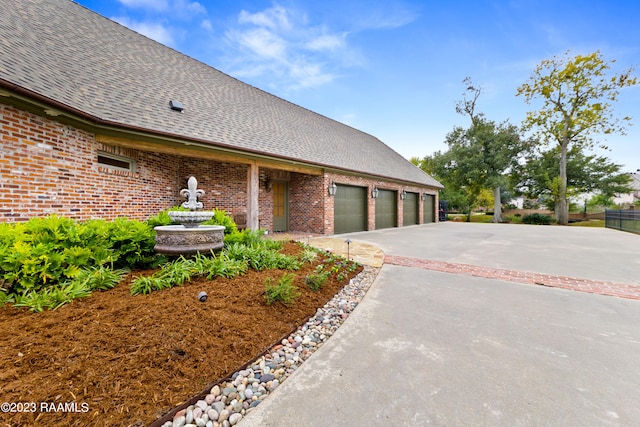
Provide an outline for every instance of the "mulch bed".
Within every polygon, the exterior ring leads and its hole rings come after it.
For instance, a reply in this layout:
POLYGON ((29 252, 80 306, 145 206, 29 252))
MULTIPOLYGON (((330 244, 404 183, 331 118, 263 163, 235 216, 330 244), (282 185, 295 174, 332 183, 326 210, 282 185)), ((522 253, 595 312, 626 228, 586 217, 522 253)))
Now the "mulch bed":
MULTIPOLYGON (((304 278, 322 261, 320 257, 294 273, 301 294, 290 307, 279 303, 267 305, 263 296, 265 278, 270 277, 277 281, 285 272, 276 270, 260 272, 252 271, 235 279, 193 280, 184 286, 132 297, 128 288, 132 277, 153 272, 135 272, 115 288, 73 302, 54 311, 34 313, 8 305, 0 308, 0 394, 2 401, 15 404, 8 409, 34 412, 6 412, 6 405, 0 413, 1 425, 14 426, 140 426, 149 424, 202 390, 206 385, 226 377, 273 345, 284 335, 302 324, 337 293, 349 280, 361 271, 361 267, 340 282, 332 277, 319 292, 312 292, 304 283, 304 278), (208 300, 202 304, 195 296, 203 290, 209 294, 208 300)), ((289 241, 283 248, 284 253, 297 254, 303 249, 297 244, 289 241)))

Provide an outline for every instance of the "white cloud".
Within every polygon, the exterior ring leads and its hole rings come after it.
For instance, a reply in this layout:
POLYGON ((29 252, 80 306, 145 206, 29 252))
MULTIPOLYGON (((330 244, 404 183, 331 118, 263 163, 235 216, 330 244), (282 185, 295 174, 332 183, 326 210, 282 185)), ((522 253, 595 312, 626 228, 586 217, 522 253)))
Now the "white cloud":
POLYGON ((285 61, 286 55, 287 43, 277 35, 263 28, 256 28, 244 32, 240 32, 234 35, 235 40, 243 47, 249 50, 255 55, 265 58, 275 59, 281 61, 285 61))
POLYGON ((230 54, 229 62, 232 74, 240 76, 268 76, 272 81, 271 86, 283 89, 298 89, 324 85, 336 79, 340 68, 346 66, 345 58, 353 58, 346 43, 347 33, 332 32, 323 26, 315 26, 309 25, 307 16, 296 9, 287 9, 279 5, 254 13, 244 10, 239 13, 237 20, 237 27, 226 32, 227 39, 234 52, 230 54))
POLYGON ((304 62, 296 64, 292 64, 289 68, 291 77, 296 83, 293 89, 299 89, 320 86, 329 83, 335 79, 335 76, 330 73, 325 72, 322 68, 321 64, 304 62))
POLYGON ((285 7, 276 3, 271 7, 255 12, 243 10, 237 15, 237 26, 226 31, 227 43, 231 50, 228 54, 228 70, 232 75, 262 77, 269 81, 268 85, 281 89, 297 89, 322 86, 332 82, 344 74, 346 69, 353 67, 361 67, 366 61, 360 51, 349 44, 349 35, 357 31, 394 28, 405 25, 417 18, 418 14, 401 4, 387 3, 372 6, 365 2, 360 3, 356 1, 358 13, 352 15, 350 6, 333 12, 330 16, 333 21, 314 24, 312 18, 324 16, 321 12, 312 15, 293 7, 285 7))
POLYGON ((154 40, 165 45, 170 46, 174 46, 174 39, 169 29, 158 22, 136 21, 128 17, 112 17, 111 19, 129 28, 154 40))
POLYGON ((325 50, 336 50, 334 49, 345 47, 346 43, 346 33, 339 35, 323 35, 312 39, 305 44, 306 48, 314 51, 325 50))
POLYGON ((213 28, 211 21, 209 19, 205 19, 201 22, 200 27, 208 31, 211 31, 213 28))
POLYGON ((287 30, 291 29, 292 25, 289 20, 288 11, 282 7, 277 5, 264 11, 252 14, 244 10, 241 11, 238 18, 238 22, 242 24, 252 24, 257 26, 269 28, 275 30, 287 30))

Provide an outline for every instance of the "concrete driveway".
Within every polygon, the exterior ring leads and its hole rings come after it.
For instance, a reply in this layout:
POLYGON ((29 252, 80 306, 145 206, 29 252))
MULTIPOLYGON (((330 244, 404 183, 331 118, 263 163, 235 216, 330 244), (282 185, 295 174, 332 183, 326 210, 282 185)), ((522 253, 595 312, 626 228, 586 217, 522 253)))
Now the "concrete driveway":
MULTIPOLYGON (((242 426, 409 426, 437 425, 574 426, 640 426, 640 300, 636 300, 466 275, 439 272, 418 267, 386 264, 360 305, 337 332, 279 388, 241 422, 242 426)), ((604 229, 482 224, 444 223, 335 236, 378 245, 387 255, 440 261, 628 284, 631 290, 640 289, 640 236, 604 229)))

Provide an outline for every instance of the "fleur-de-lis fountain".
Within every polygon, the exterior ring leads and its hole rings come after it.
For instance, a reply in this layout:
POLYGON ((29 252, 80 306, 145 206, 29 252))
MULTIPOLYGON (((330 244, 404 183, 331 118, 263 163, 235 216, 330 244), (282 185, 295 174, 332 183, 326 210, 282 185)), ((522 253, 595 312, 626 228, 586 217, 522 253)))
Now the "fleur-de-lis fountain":
POLYGON ((203 203, 197 201, 199 198, 203 197, 205 193, 204 190, 197 189, 197 181, 195 177, 191 176, 188 180, 188 188, 180 190, 180 195, 188 199, 187 201, 182 203, 182 206, 192 211, 203 208, 203 203))
POLYGON ((189 228, 197 227, 203 222, 212 218, 213 212, 198 211, 203 208, 203 203, 198 201, 198 198, 204 197, 205 192, 202 190, 197 188, 197 179, 192 175, 188 180, 187 188, 180 191, 180 195, 188 199, 182 203, 182 207, 189 209, 189 211, 170 211, 169 215, 173 221, 189 228))
POLYGON ((169 211, 169 215, 172 220, 180 225, 155 226, 156 236, 156 244, 155 248, 158 252, 171 255, 185 255, 200 252, 208 253, 213 250, 218 250, 223 247, 224 231, 225 227, 217 225, 201 225, 202 222, 210 220, 215 212, 201 210, 204 204, 197 199, 203 197, 205 192, 197 188, 197 179, 192 176, 188 179, 187 188, 180 191, 180 195, 188 200, 180 205, 190 211, 169 211))

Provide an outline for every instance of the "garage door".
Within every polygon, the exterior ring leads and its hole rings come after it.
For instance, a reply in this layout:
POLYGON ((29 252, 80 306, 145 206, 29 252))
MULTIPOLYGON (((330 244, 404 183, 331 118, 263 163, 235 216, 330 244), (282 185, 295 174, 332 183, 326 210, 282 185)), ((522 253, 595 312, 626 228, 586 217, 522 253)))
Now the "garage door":
POLYGON ((378 190, 378 195, 375 202, 375 228, 378 229, 397 227, 397 192, 390 190, 382 190, 378 190))
POLYGON ((367 231, 367 187, 360 187, 341 185, 337 185, 334 203, 334 234, 361 231, 367 231))
POLYGON ((419 197, 418 193, 407 192, 403 201, 403 225, 413 225, 418 224, 419 212, 419 207, 418 203, 419 197))
POLYGON ((423 223, 430 223, 435 222, 435 195, 425 195, 425 199, 423 202, 423 223))

